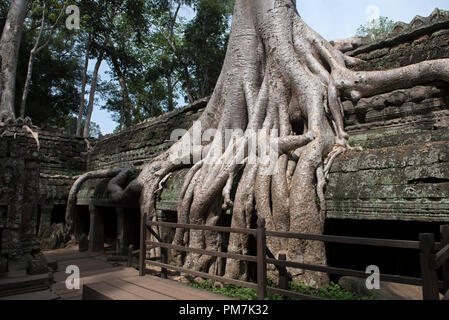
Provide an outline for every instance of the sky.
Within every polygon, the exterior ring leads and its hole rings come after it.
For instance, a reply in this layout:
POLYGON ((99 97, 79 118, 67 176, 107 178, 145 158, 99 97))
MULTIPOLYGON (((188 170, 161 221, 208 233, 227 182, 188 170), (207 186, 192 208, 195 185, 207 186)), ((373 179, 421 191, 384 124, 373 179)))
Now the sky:
MULTIPOLYGON (((385 16, 394 21, 400 21, 408 23, 417 15, 428 17, 435 8, 449 10, 449 0, 342 0, 297 0, 298 11, 305 22, 326 39, 331 40, 343 39, 354 36, 358 27, 375 15, 385 16)), ((111 134, 118 124, 112 120, 110 114, 105 110, 101 110, 99 106, 105 102, 97 98, 95 109, 93 113, 92 120, 99 125, 103 134, 111 134)), ((101 66, 100 73, 103 80, 109 78, 105 73, 108 69, 106 62, 101 66)), ((180 14, 187 18, 191 18, 193 14, 191 10, 183 9, 180 14)), ((90 64, 92 70, 95 63, 92 60, 90 64)))

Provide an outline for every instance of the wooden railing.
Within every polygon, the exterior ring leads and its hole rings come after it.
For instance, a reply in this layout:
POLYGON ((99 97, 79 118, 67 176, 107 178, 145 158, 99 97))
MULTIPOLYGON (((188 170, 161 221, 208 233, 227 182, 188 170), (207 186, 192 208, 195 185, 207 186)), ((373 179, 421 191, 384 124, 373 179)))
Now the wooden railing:
POLYGON ((294 268, 337 275, 367 278, 367 274, 363 271, 287 261, 285 255, 281 255, 276 259, 266 246, 267 237, 284 238, 366 246, 371 246, 388 248, 413 249, 420 253, 421 269, 421 278, 408 277, 399 275, 381 274, 380 280, 389 282, 413 285, 422 287, 424 300, 439 300, 441 288, 445 293, 443 300, 449 300, 449 225, 441 226, 441 243, 436 243, 433 234, 420 234, 420 241, 394 240, 324 235, 298 234, 299 233, 266 231, 264 219, 259 219, 257 223, 257 229, 241 229, 224 227, 195 225, 148 221, 145 213, 141 218, 140 250, 136 251, 130 247, 129 265, 131 265, 132 255, 139 252, 139 270, 140 276, 144 276, 146 272, 146 264, 161 268, 161 278, 167 278, 167 270, 170 270, 198 277, 257 290, 258 299, 262 300, 266 298, 268 292, 294 298, 310 300, 323 300, 324 298, 293 292, 288 290, 287 268, 294 268), (168 243, 155 232, 151 227, 163 227, 190 230, 197 230, 243 234, 255 237, 257 246, 257 255, 253 256, 178 246, 168 243), (256 263, 257 267, 257 283, 243 281, 191 270, 168 264, 168 249, 189 253, 193 253, 256 263), (278 287, 270 287, 267 283, 267 264, 275 265, 279 272, 279 280, 278 287), (147 246, 154 248, 161 248, 160 262, 146 258, 147 246), (147 241, 147 232, 151 233, 157 241, 147 241), (443 281, 438 280, 438 269, 443 269, 443 281))

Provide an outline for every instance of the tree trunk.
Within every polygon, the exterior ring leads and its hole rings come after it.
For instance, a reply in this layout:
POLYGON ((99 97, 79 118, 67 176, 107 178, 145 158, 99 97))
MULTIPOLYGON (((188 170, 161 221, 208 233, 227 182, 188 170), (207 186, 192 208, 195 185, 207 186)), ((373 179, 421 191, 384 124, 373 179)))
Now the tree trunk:
POLYGON ((168 106, 167 108, 169 112, 174 110, 173 92, 173 85, 171 75, 168 75, 167 77, 168 95, 168 106))
POLYGON ((36 55, 36 48, 33 48, 30 53, 30 57, 29 58, 27 75, 23 91, 20 110, 20 117, 24 118, 25 117, 26 103, 31 82, 32 75, 34 63, 34 59, 36 55))
POLYGON ((90 50, 92 39, 92 35, 89 35, 89 38, 86 47, 86 51, 85 62, 83 72, 82 85, 80 99, 80 104, 79 108, 77 121, 76 136, 81 136, 82 122, 84 111, 85 95, 86 91, 87 75, 89 63, 90 55, 90 50))
MULTIPOLYGON (((147 213, 150 220, 155 214, 155 194, 161 183, 173 171, 185 166, 182 161, 193 159, 193 164, 185 179, 178 206, 178 222, 205 225, 217 225, 223 213, 232 208, 232 228, 250 228, 258 217, 265 218, 267 230, 314 234, 323 234, 326 206, 324 195, 326 177, 336 157, 349 148, 347 134, 344 130, 342 99, 356 100, 376 94, 438 80, 449 81, 449 59, 428 61, 394 70, 365 72, 348 70, 347 65, 357 63, 356 59, 346 56, 306 25, 299 15, 294 0, 268 0, 260 1, 236 0, 229 44, 222 71, 208 105, 197 123, 172 147, 145 166, 139 176, 126 187, 114 182, 110 192, 117 201, 139 192, 141 213, 147 213), (260 155, 268 148, 273 151, 268 162, 260 155), (233 139, 226 139, 227 130, 233 130, 233 139), (212 140, 200 141, 206 131, 212 140), (295 132, 292 128, 304 128, 303 132, 295 132)), ((267 244, 274 256, 285 252, 289 260, 316 265, 326 265, 325 245, 320 242, 267 238, 267 244)), ((218 251, 221 239, 218 234, 207 231, 176 229, 173 244, 218 251)), ((179 254, 179 262, 196 271, 215 272, 215 258, 198 254, 188 254, 185 258, 179 254)), ((292 276, 316 288, 328 284, 327 274, 290 269, 292 276)), ((251 254, 248 236, 230 234, 228 253, 251 254)), ((247 279, 249 273, 247 263, 226 259, 226 277, 247 279)))
POLYGON ((103 60, 103 53, 100 53, 100 56, 99 56, 95 66, 94 69, 92 81, 88 107, 87 113, 84 125, 84 130, 83 137, 88 138, 90 135, 90 124, 93 111, 95 97, 96 87, 97 89, 98 74, 101 64, 103 60))
POLYGON ((0 120, 3 118, 15 118, 14 112, 15 92, 15 85, 17 66, 20 44, 22 36, 24 19, 25 19, 27 6, 27 1, 23 0, 12 0, 8 13, 7 19, 4 27, 0 41, 0 58, 1 62, 0 77, 1 96, 0 103, 0 120))
POLYGON ((118 61, 116 57, 110 57, 113 65, 114 71, 117 76, 121 89, 122 93, 122 102, 121 123, 123 123, 124 127, 128 127, 132 125, 131 110, 132 106, 130 100, 126 82, 124 75, 121 69, 118 61))
POLYGON ((22 96, 20 111, 20 117, 24 118, 25 116, 25 111, 27 98, 31 81, 34 63, 34 59, 40 49, 41 48, 38 48, 40 40, 41 39, 45 24, 45 13, 46 5, 44 4, 40 30, 34 46, 30 53, 30 55, 28 65, 28 69, 25 83, 22 96))
POLYGON ((184 72, 186 84, 186 90, 189 103, 192 104, 194 101, 193 97, 191 93, 190 72, 189 74, 188 67, 186 66, 184 66, 184 72))

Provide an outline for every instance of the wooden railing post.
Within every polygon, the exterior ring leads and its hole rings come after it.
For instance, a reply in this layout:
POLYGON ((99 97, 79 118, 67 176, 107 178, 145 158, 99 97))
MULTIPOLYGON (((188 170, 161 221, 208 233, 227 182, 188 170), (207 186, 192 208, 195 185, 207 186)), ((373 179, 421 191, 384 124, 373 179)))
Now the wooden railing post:
POLYGON ((146 268, 146 231, 147 213, 145 213, 141 216, 140 229, 140 245, 139 266, 139 275, 141 276, 145 276, 146 268))
MULTIPOLYGON (((449 244, 449 225, 442 225, 440 228, 441 242, 442 248, 449 244)), ((445 286, 444 290, 446 293, 449 289, 449 260, 443 264, 443 276, 444 286, 445 286)))
POLYGON ((437 271, 435 268, 435 239, 433 234, 419 234, 420 242, 420 249, 421 271, 423 283, 423 300, 439 300, 438 279, 437 271))
POLYGON ((133 256, 134 246, 135 245, 129 245, 128 252, 128 267, 132 267, 133 256))
MULTIPOLYGON (((168 249, 166 248, 161 248, 161 262, 164 264, 168 264, 168 249)), ((162 279, 166 279, 168 278, 167 273, 167 269, 165 268, 161 268, 161 277, 162 279)), ((162 240, 165 242, 163 243, 168 243, 168 240, 167 235, 165 235, 162 240)))
POLYGON ((259 218, 257 222, 256 240, 257 244, 257 273, 258 295, 258 300, 265 300, 267 292, 267 272, 266 253, 267 255, 266 246, 266 236, 265 223, 265 219, 259 218))
MULTIPOLYGON (((279 268, 279 282, 278 284, 279 288, 283 289, 284 290, 288 290, 288 276, 287 269, 285 268, 279 268)), ((279 254, 278 260, 282 261, 286 261, 287 259, 286 254, 279 254)))

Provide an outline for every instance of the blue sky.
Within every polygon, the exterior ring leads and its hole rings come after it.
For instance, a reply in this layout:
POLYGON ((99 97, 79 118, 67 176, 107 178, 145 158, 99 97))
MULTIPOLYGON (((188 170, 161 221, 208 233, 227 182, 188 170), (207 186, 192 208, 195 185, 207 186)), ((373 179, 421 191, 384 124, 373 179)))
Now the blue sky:
MULTIPOLYGON (((385 16, 394 21, 410 22, 416 15, 427 16, 436 8, 449 10, 449 0, 350 0, 297 0, 299 12, 306 23, 328 40, 344 39, 353 36, 360 25, 365 23, 373 12, 370 8, 377 7, 380 16, 385 16)), ((113 121, 107 111, 100 109, 100 105, 104 102, 97 98, 95 109, 91 120, 100 125, 103 134, 108 134, 112 132, 118 124, 113 121)), ((100 70, 103 79, 109 79, 105 73, 108 68, 105 62, 100 70)), ((183 10, 181 14, 188 18, 192 16, 192 12, 188 10, 183 10)), ((95 62, 90 63, 92 69, 95 62)))

